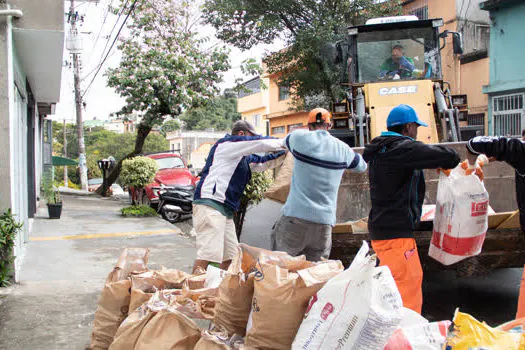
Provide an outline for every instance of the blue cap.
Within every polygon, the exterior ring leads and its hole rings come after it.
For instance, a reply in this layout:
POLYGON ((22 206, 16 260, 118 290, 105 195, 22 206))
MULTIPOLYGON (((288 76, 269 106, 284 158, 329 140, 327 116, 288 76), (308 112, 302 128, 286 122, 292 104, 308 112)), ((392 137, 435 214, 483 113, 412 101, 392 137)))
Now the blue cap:
POLYGON ((420 120, 419 119, 416 112, 412 107, 405 104, 401 104, 393 108, 390 112, 387 119, 387 128, 393 126, 406 124, 411 123, 415 123, 421 126, 428 127, 428 124, 420 120))

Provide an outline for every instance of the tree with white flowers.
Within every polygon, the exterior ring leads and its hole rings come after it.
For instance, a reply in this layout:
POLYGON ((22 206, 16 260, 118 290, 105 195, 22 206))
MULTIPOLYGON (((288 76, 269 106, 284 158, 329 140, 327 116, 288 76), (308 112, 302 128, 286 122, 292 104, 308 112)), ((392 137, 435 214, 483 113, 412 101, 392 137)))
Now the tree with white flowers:
MULTIPOLYGON (((166 117, 176 117, 184 110, 202 105, 219 92, 218 85, 222 80, 222 72, 229 70, 228 50, 224 47, 210 45, 208 40, 198 34, 200 16, 195 2, 180 0, 143 0, 127 1, 121 0, 118 10, 130 15, 126 23, 128 34, 119 46, 123 55, 119 66, 106 71, 109 87, 113 87, 125 100, 126 104, 118 113, 125 115, 136 114, 141 115, 142 119, 137 128, 137 135, 134 150, 124 158, 132 158, 141 153, 146 138, 154 125, 160 125, 166 117)), ((122 159, 110 174, 101 193, 106 193, 108 187, 118 178, 122 165, 122 159)))
POLYGON ((325 1, 301 0, 204 0, 203 15, 206 21, 216 29, 218 38, 243 50, 248 50, 256 45, 273 43, 277 38, 285 41, 286 49, 273 53, 264 59, 267 73, 277 77, 279 85, 292 87, 292 95, 296 107, 308 109, 322 105, 328 107, 330 102, 336 102, 343 96, 340 85, 343 71, 338 53, 341 48, 334 44, 347 36, 347 26, 362 25, 369 18, 400 14, 402 0, 329 0, 325 1), (307 98, 312 101, 310 106, 307 102, 307 98))

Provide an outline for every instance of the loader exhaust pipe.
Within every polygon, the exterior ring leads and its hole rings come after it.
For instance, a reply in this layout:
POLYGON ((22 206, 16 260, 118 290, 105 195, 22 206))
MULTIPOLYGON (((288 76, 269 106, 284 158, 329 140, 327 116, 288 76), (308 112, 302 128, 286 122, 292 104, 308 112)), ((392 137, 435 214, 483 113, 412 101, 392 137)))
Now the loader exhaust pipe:
POLYGON ((365 103, 361 88, 357 89, 357 95, 355 99, 356 103, 356 112, 358 120, 359 126, 359 145, 360 147, 364 147, 365 143, 364 138, 364 121, 366 116, 365 107, 365 103))

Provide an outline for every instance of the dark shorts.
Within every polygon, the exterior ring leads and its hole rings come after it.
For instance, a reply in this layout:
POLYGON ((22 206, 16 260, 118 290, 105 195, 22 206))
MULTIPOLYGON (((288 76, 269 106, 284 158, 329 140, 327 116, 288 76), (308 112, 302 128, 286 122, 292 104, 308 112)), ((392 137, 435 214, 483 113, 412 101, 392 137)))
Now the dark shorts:
POLYGON ((285 216, 281 216, 273 226, 271 237, 272 245, 272 250, 277 251, 283 251, 293 256, 306 255, 307 260, 312 261, 319 261, 323 258, 329 258, 332 242, 332 226, 330 225, 316 223, 293 217, 285 216))

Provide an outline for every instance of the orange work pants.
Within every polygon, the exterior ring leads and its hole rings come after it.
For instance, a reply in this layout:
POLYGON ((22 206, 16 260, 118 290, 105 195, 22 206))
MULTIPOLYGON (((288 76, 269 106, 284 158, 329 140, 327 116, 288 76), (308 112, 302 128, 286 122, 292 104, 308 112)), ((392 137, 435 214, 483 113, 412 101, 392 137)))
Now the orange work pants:
POLYGON ((403 306, 413 310, 418 313, 421 313, 422 305, 422 287, 423 273, 416 245, 415 240, 411 238, 399 238, 390 240, 372 240, 372 247, 380 261, 380 266, 388 266, 392 274, 402 298, 403 306))
POLYGON ((516 316, 516 320, 517 319, 525 317, 525 269, 524 267, 523 274, 521 280, 519 295, 517 312, 516 316))

